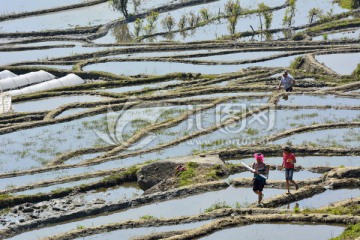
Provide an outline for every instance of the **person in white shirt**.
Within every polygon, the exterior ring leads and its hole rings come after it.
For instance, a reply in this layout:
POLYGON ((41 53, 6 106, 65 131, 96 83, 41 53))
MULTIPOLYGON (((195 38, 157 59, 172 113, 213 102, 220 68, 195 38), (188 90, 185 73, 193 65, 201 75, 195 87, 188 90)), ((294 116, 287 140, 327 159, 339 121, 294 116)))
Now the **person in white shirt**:
POLYGON ((278 90, 280 90, 281 86, 282 85, 283 85, 286 92, 292 92, 293 88, 294 84, 295 86, 295 81, 293 77, 289 76, 287 71, 284 71, 283 75, 282 76, 278 86, 278 90))

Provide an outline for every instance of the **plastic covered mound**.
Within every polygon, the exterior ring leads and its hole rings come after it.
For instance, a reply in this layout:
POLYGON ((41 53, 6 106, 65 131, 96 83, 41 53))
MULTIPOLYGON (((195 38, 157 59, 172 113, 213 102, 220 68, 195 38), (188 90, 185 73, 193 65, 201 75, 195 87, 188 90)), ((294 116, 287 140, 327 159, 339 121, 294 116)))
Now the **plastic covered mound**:
POLYGON ((58 79, 55 79, 27 87, 17 90, 9 91, 8 93, 13 96, 25 94, 29 94, 41 91, 43 91, 58 88, 69 86, 80 85, 78 84, 83 84, 85 81, 78 76, 74 74, 70 74, 66 76, 58 79))
POLYGON ((10 71, 6 70, 3 71, 1 71, 0 74, 0 80, 3 79, 15 77, 19 76, 15 74, 10 71))
POLYGON ((26 74, 0 80, 0 89, 3 91, 14 89, 15 89, 26 86, 31 85, 49 80, 51 80, 55 78, 55 76, 45 71, 41 70, 36 72, 31 72, 26 74))
POLYGON ((12 111, 12 99, 10 95, 6 93, 2 93, 1 95, 0 93, 0 114, 7 113, 12 111))

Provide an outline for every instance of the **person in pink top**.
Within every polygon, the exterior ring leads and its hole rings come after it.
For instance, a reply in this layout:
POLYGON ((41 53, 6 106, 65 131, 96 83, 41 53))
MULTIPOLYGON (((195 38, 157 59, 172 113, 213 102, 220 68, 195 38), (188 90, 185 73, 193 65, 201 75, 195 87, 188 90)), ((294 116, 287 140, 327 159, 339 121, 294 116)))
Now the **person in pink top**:
POLYGON ((261 176, 260 174, 267 176, 269 172, 269 165, 267 165, 264 161, 264 155, 260 153, 255 153, 254 155, 255 161, 252 166, 252 168, 256 171, 251 171, 254 173, 253 184, 253 189, 254 193, 258 195, 258 206, 262 206, 261 202, 264 196, 262 192, 264 187, 266 183, 266 179, 261 176))
POLYGON ((283 162, 281 167, 281 171, 284 167, 285 169, 285 176, 286 182, 287 194, 290 194, 289 186, 289 182, 293 183, 295 185, 295 189, 298 190, 299 186, 298 185, 293 179, 294 165, 296 162, 296 158, 294 153, 292 153, 291 149, 288 147, 284 147, 282 148, 283 152, 283 162))

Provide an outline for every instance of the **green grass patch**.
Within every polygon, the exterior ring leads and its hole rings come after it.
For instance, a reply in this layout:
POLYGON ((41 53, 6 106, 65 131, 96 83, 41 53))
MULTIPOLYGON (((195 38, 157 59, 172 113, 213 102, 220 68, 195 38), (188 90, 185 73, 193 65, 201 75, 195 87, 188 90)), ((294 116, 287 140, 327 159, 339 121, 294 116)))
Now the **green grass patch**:
POLYGON ((7 199, 12 197, 12 195, 8 194, 0 194, 0 200, 2 200, 7 199))
POLYGON ((321 24, 317 26, 312 27, 304 31, 311 35, 316 35, 316 33, 319 33, 327 31, 356 27, 360 26, 360 18, 355 18, 353 19, 346 19, 331 21, 321 24))
POLYGON ((319 210, 315 209, 306 209, 302 210, 302 213, 308 214, 309 213, 325 213, 335 215, 348 215, 355 216, 360 214, 360 206, 356 205, 352 205, 354 206, 338 207, 331 207, 319 210))
POLYGON ((136 174, 139 169, 139 167, 137 166, 133 166, 124 171, 117 174, 114 174, 104 178, 102 181, 105 182, 116 182, 128 179, 132 179, 136 177, 136 174))
POLYGON ((356 69, 354 70, 353 75, 354 76, 356 80, 360 81, 360 64, 358 64, 356 69))
POLYGON ((64 192, 70 191, 73 189, 71 188, 58 188, 56 189, 51 191, 51 194, 56 194, 54 195, 60 194, 64 192))
POLYGON ((206 177, 212 180, 217 180, 222 176, 224 175, 224 172, 221 165, 219 164, 215 164, 211 169, 206 175, 206 177))
POLYGON ((299 56, 295 58, 290 64, 290 68, 291 70, 295 70, 300 68, 303 62, 303 57, 301 56, 299 56))
POLYGON ((294 118, 296 120, 304 119, 309 118, 313 118, 319 116, 319 114, 317 113, 312 113, 310 114, 305 114, 295 115, 294 118))
POLYGON ((151 215, 143 215, 145 216, 141 216, 140 219, 146 220, 150 220, 155 219, 155 217, 151 215))
POLYGON ((294 213, 297 214, 301 212, 300 208, 296 206, 294 209, 294 213))
POLYGON ((205 209, 205 212, 211 212, 218 209, 231 208, 233 208, 225 202, 216 202, 209 207, 210 208, 205 209))
POLYGON ((360 223, 358 223, 353 225, 352 225, 347 228, 340 236, 333 238, 329 239, 332 240, 349 240, 358 239, 360 236, 360 223))
POLYGON ((252 136, 255 135, 256 135, 260 132, 258 131, 260 130, 249 128, 245 130, 245 133, 252 136))
POLYGON ((76 229, 79 230, 85 229, 85 226, 81 225, 77 225, 76 229))
POLYGON ((199 164, 195 162, 188 162, 186 165, 186 170, 181 172, 180 171, 179 178, 180 182, 179 185, 182 186, 190 185, 194 183, 194 179, 192 178, 195 178, 197 174, 197 169, 199 166, 199 164))
POLYGON ((339 5, 341 7, 345 9, 351 9, 355 8, 356 4, 353 3, 356 1, 352 0, 336 0, 335 3, 336 1, 339 5))

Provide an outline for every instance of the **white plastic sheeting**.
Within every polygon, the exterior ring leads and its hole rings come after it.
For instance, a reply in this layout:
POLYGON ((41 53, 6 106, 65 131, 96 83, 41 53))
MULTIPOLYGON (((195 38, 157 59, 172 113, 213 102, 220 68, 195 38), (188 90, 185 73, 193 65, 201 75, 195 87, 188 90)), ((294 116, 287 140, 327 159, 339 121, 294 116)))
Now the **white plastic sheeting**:
POLYGON ((15 89, 34 84, 54 79, 56 77, 55 76, 49 73, 42 70, 35 72, 31 72, 26 74, 0 80, 0 90, 3 91, 15 89))
POLYGON ((83 84, 85 81, 78 76, 74 74, 70 74, 62 78, 56 79, 34 85, 17 90, 15 90, 7 92, 9 94, 13 96, 25 94, 28 94, 52 89, 57 88, 76 85, 83 84))
POLYGON ((0 73, 0 79, 3 79, 10 78, 18 76, 18 75, 15 74, 10 71, 6 70, 2 71, 0 73))
POLYGON ((12 111, 12 100, 11 95, 10 95, 6 93, 2 93, 1 95, 0 93, 0 114, 8 113, 12 111))

